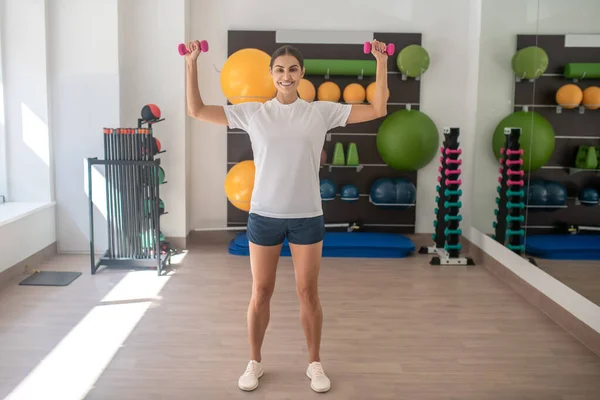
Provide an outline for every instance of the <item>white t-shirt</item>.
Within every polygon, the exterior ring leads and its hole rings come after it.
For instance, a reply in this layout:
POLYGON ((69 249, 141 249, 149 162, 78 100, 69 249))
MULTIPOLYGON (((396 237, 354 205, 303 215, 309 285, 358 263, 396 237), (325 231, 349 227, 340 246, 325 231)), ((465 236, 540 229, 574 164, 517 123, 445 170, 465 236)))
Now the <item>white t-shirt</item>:
POLYGON ((321 154, 327 132, 333 128, 346 125, 351 109, 351 105, 322 101, 308 102, 300 99, 290 104, 283 104, 274 98, 264 103, 250 102, 224 106, 229 128, 245 130, 250 136, 256 170, 254 186, 251 201, 250 213, 276 218, 308 218, 322 215, 319 171, 321 154))

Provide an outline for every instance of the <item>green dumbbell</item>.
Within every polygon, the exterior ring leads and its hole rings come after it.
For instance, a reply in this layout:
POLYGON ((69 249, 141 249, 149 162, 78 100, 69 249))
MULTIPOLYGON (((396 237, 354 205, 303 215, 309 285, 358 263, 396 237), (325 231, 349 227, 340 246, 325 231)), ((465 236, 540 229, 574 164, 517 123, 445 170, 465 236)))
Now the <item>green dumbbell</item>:
POLYGON ((462 202, 448 202, 447 200, 444 204, 445 209, 446 208, 450 208, 453 207, 458 208, 462 207, 462 202))
POLYGON ((519 230, 514 230, 508 229, 506 232, 507 235, 510 236, 515 236, 515 235, 519 236, 523 236, 525 235, 525 231, 523 229, 519 230))
POLYGON ((518 250, 525 251, 525 246, 523 245, 514 245, 508 244, 505 246, 511 250, 518 250))
POLYGON ((445 192, 445 196, 461 196, 462 194, 462 190, 452 190, 446 189, 445 192))
POLYGON ((515 216, 507 216, 506 220, 508 221, 506 222, 511 222, 516 221, 523 222, 525 221, 525 217, 523 216, 513 217, 515 216))
POLYGON ((436 234, 433 234, 432 237, 433 241, 437 240, 436 239, 436 234))
POLYGON ((498 226, 497 222, 493 222, 493 228, 497 228, 497 224, 498 226))
POLYGON ((438 224, 438 221, 436 220, 433 221, 433 226, 437 228, 438 224))
POLYGON ((524 203, 517 203, 507 202, 507 208, 517 208, 524 209, 525 206, 524 203))
POLYGON ((440 200, 440 197, 438 196, 437 197, 436 195, 435 200, 437 204, 440 200))
POLYGON ((436 215, 439 213, 439 209, 437 208, 436 209, 435 207, 434 212, 436 215))

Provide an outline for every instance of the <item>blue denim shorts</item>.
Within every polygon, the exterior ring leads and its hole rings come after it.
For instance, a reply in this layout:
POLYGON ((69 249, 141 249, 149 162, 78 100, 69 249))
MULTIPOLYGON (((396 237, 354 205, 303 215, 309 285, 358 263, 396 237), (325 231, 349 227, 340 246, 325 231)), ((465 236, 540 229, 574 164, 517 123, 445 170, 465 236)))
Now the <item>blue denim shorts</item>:
POLYGON ((265 246, 272 246, 282 244, 287 237, 289 243, 303 245, 318 243, 324 239, 325 235, 325 227, 323 215, 317 217, 284 219, 267 217, 252 213, 250 213, 247 224, 247 236, 249 241, 255 244, 265 246))

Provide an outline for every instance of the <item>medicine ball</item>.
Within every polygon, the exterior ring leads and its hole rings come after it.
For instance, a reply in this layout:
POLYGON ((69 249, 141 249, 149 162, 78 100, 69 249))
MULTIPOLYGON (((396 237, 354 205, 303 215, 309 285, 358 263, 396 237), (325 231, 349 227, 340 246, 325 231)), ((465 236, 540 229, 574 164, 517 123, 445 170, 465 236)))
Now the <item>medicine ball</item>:
POLYGON ((143 120, 148 122, 151 121, 155 121, 161 118, 161 111, 159 107, 155 104, 148 104, 143 107, 141 112, 141 116, 143 120))

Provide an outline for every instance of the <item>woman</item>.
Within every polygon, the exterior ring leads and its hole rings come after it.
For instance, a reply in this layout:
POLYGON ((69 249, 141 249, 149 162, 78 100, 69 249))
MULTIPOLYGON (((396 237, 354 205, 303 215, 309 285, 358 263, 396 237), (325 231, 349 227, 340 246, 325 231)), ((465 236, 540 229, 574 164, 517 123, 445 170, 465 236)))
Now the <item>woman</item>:
POLYGON ((258 380, 263 374, 261 349, 270 316, 270 300, 274 290, 277 265, 284 237, 288 239, 295 271, 296 289, 300 304, 300 316, 309 351, 307 375, 311 380, 311 388, 318 393, 330 390, 330 381, 324 372, 320 360, 320 343, 323 316, 318 293, 318 279, 325 231, 319 181, 320 156, 327 132, 336 127, 373 120, 385 116, 387 112, 387 64, 386 43, 372 41, 372 53, 377 61, 375 94, 371 104, 351 105, 324 101, 307 102, 299 98, 297 88, 305 73, 303 55, 292 46, 281 46, 271 57, 270 70, 277 92, 275 98, 265 102, 251 102, 223 106, 205 105, 200 96, 197 77, 197 59, 200 53, 199 41, 187 43, 186 68, 186 92, 188 112, 190 116, 199 120, 241 129, 247 132, 251 140, 256 171, 247 227, 250 250, 250 263, 253 280, 252 293, 247 313, 250 348, 250 360, 238 383, 240 389, 250 391, 258 388, 258 380))

